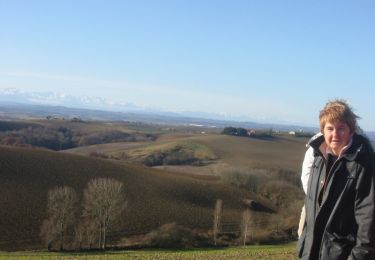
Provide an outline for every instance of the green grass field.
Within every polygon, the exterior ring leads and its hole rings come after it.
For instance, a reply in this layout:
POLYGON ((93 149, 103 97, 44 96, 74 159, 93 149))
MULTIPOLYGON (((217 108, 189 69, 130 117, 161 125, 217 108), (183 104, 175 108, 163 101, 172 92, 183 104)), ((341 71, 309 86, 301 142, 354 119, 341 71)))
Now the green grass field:
POLYGON ((19 260, 47 260, 51 259, 62 260, 83 260, 87 259, 98 260, 136 259, 252 259, 256 260, 261 259, 272 259, 283 260, 296 259, 295 252, 295 243, 291 243, 286 245, 255 246, 237 247, 233 247, 222 249, 202 249, 180 250, 158 250, 116 251, 101 253, 60 253, 38 252, 26 252, 8 253, 0 252, 0 260, 19 260))

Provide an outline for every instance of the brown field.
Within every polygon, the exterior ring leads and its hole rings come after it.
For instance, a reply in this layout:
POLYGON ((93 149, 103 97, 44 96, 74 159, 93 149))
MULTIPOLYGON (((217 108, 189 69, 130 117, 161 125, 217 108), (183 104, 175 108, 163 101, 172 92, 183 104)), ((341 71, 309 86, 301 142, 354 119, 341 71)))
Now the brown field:
POLYGON ((214 174, 224 166, 248 167, 261 168, 281 168, 299 172, 306 147, 305 146, 307 139, 295 137, 276 137, 270 140, 265 140, 253 138, 236 137, 217 134, 194 134, 178 134, 174 135, 163 135, 154 142, 134 143, 121 143, 105 144, 76 148, 63 151, 64 152, 84 155, 88 155, 94 151, 99 151, 105 154, 112 155, 123 153, 131 154, 136 153, 140 154, 147 153, 147 150, 153 150, 165 145, 187 141, 205 145, 214 153, 217 158, 212 164, 204 167, 182 166, 161 166, 157 168, 169 169, 186 173, 207 174, 214 174))
MULTIPOLYGON (((217 134, 163 133, 155 142, 129 142, 94 145, 55 152, 37 148, 19 148, 0 145, 0 248, 11 250, 15 249, 40 248, 39 231, 42 222, 46 215, 46 199, 48 190, 54 187, 65 185, 72 187, 81 194, 89 180, 96 177, 109 177, 118 179, 124 183, 129 204, 125 213, 120 222, 112 231, 113 239, 125 237, 132 233, 144 233, 167 223, 176 222, 187 227, 209 229, 212 225, 212 212, 217 199, 223 199, 224 203, 223 221, 229 223, 240 222, 242 212, 246 207, 244 199, 258 201, 270 209, 277 210, 273 202, 252 192, 225 183, 220 178, 220 172, 229 167, 237 167, 279 169, 288 169, 298 174, 305 147, 306 139, 289 137, 277 137, 267 140, 227 136, 217 134), (215 154, 215 159, 208 164, 202 166, 182 165, 163 165, 150 168, 140 165, 136 157, 161 149, 182 143, 197 144, 206 152, 215 154), (90 153, 99 152, 110 155, 128 154, 125 159, 109 160, 90 158, 90 153)), ((70 122, 71 127, 85 131, 113 129, 110 123, 83 123, 70 122)), ((257 227, 261 231, 267 229, 269 213, 255 212, 255 217, 259 223, 257 227)), ((115 128, 129 131, 124 126, 115 124, 115 128)), ((297 225, 298 216, 293 216, 292 225, 297 225)), ((41 122, 45 124, 52 124, 56 127, 56 122, 41 122)), ((156 128, 152 128, 153 132, 162 133, 156 128)), ((138 131, 135 125, 130 131, 138 131)))
POLYGON ((56 186, 68 185, 81 192, 89 180, 95 177, 112 177, 124 182, 129 203, 128 208, 117 230, 124 232, 140 232, 149 231, 165 223, 176 222, 191 227, 210 226, 213 205, 217 199, 223 198, 226 208, 224 217, 229 221, 238 219, 244 206, 242 202, 243 198, 256 198, 254 194, 214 181, 196 179, 185 176, 177 176, 172 172, 156 170, 138 166, 114 164, 106 161, 34 149, 1 147, 0 152, 1 169, 0 176, 0 225, 2 231, 0 235, 0 246, 9 247, 17 247, 33 246, 40 247, 38 236, 42 221, 45 217, 47 191, 56 186))

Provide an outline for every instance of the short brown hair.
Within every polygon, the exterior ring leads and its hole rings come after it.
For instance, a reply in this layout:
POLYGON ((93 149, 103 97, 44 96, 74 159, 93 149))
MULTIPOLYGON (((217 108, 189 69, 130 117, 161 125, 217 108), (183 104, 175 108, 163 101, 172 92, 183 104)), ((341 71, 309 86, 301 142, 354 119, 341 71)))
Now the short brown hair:
POLYGON ((351 132, 352 133, 356 132, 357 126, 357 118, 361 118, 355 114, 345 100, 337 99, 336 100, 330 101, 326 103, 325 107, 321 110, 319 116, 320 126, 320 130, 323 134, 323 131, 324 127, 327 122, 344 122, 348 125, 351 132))

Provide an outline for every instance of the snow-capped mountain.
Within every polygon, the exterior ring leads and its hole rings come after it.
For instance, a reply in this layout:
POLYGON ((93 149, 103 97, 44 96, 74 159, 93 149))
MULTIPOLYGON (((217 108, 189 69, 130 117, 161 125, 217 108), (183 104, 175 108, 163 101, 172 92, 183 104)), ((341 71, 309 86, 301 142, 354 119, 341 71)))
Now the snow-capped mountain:
POLYGON ((110 101, 100 97, 81 96, 77 97, 63 93, 47 92, 28 92, 21 90, 13 88, 8 88, 4 89, 0 89, 0 102, 10 102, 27 104, 42 105, 64 106, 69 107, 83 108, 94 109, 98 109, 112 111, 144 111, 148 109, 134 105, 133 103, 117 102, 110 101))

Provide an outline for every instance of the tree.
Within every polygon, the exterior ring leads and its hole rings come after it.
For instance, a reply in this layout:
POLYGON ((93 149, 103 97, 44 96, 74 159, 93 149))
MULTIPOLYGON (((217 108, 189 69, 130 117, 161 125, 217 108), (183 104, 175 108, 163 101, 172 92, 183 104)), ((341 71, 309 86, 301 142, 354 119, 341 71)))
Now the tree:
POLYGON ((242 128, 237 128, 237 135, 239 136, 243 136, 244 137, 248 136, 248 133, 246 129, 242 128))
POLYGON ((79 248, 77 249, 82 250, 82 246, 84 238, 85 229, 84 225, 80 222, 79 223, 75 228, 74 234, 75 236, 75 240, 76 248, 79 248))
POLYGON ((82 250, 85 246, 86 244, 86 248, 92 249, 95 242, 98 238, 98 224, 94 220, 86 218, 81 218, 75 228, 75 241, 76 249, 82 250))
POLYGON ((243 240, 243 244, 245 247, 248 237, 248 236, 250 233, 250 227, 252 219, 251 215, 251 211, 248 209, 246 209, 243 213, 242 217, 241 230, 243 240))
POLYGON ((56 238, 57 237, 55 225, 52 225, 51 221, 50 221, 47 219, 45 219, 42 223, 40 232, 40 236, 46 246, 48 251, 50 251, 52 248, 52 244, 53 242, 56 238))
POLYGON ((60 250, 63 250, 64 240, 65 234, 68 227, 74 224, 75 220, 78 198, 77 194, 73 188, 65 186, 63 187, 58 187, 53 189, 48 192, 47 203, 47 220, 44 221, 41 228, 41 235, 43 239, 46 243, 49 250, 51 249, 52 243, 54 240, 59 239, 60 243, 60 250))
POLYGON ((225 127, 222 132, 222 134, 229 135, 236 135, 237 133, 237 129, 233 127, 225 127))
POLYGON ((98 242, 99 248, 105 249, 107 240, 107 233, 111 225, 122 213, 127 205, 124 194, 123 183, 114 179, 104 178, 98 178, 90 181, 84 191, 84 217, 88 218, 92 221, 98 223, 98 242))
POLYGON ((213 228, 213 235, 215 247, 217 244, 217 237, 221 230, 221 221, 222 213, 223 201, 220 199, 219 198, 216 202, 214 213, 213 228))
POLYGON ((94 221, 87 221, 85 222, 84 223, 84 236, 86 239, 89 249, 92 249, 96 239, 98 238, 99 232, 99 224, 94 221))

